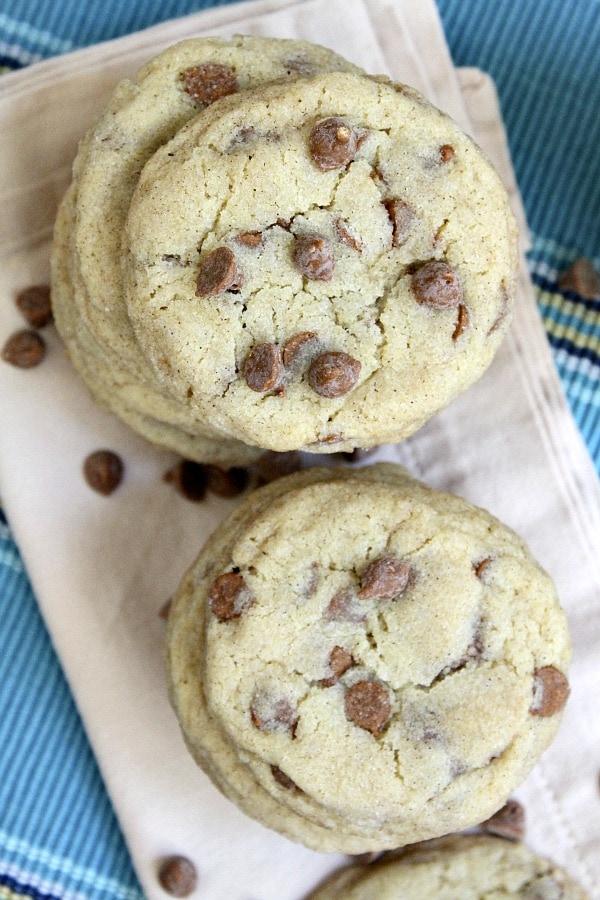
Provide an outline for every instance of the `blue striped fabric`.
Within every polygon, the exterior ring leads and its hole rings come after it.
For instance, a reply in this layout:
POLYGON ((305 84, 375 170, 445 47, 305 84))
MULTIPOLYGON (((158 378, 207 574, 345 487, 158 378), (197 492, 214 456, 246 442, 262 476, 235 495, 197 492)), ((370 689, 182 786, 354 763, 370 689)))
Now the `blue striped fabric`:
MULTIPOLYGON (((436 0, 455 64, 478 66, 491 74, 497 85, 516 172, 534 240, 529 261, 541 315, 568 400, 593 459, 600 472, 600 300, 588 300, 557 288, 558 275, 578 256, 589 256, 600 271, 600 178, 597 148, 600 144, 600 5, 590 0, 479 0, 436 0)), ((3 652, 0 656, 0 898, 139 898, 143 897, 99 773, 6 522, 0 518, 0 624, 3 652)), ((208 0, 86 0, 0 0, 0 68, 19 68, 38 60, 130 32, 219 3, 208 0)))

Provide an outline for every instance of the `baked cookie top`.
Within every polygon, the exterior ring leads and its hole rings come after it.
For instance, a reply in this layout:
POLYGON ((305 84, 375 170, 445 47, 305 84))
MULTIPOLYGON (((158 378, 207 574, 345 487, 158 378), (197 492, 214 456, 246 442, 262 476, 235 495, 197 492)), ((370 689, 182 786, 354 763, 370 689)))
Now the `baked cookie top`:
POLYGON ((146 164, 131 202, 124 239, 124 279, 129 312, 138 338, 163 382, 180 400, 203 412, 217 427, 249 443, 276 450, 301 449, 325 451, 401 440, 478 378, 490 362, 509 324, 515 277, 515 226, 500 179, 476 145, 448 118, 412 90, 383 79, 336 72, 280 86, 267 86, 221 102, 188 124, 146 164))
POLYGON ((224 792, 256 819, 318 850, 354 852, 395 847, 475 825, 493 814, 523 780, 556 733, 568 691, 569 636, 552 581, 533 560, 522 540, 487 513, 457 498, 431 490, 391 464, 380 464, 356 471, 313 469, 285 478, 252 494, 214 535, 183 582, 170 614, 167 656, 171 697, 191 752, 224 792))
POLYGON ((567 875, 550 861, 535 854, 519 843, 494 837, 464 835, 447 837, 410 848, 368 866, 350 866, 337 872, 310 896, 310 900, 399 900, 510 900, 586 900, 588 894, 567 875))

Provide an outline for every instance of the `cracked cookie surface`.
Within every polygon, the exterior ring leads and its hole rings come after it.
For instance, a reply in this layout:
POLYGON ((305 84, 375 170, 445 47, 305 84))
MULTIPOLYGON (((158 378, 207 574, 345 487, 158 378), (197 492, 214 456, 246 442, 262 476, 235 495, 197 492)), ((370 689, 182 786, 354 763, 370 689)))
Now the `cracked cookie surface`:
POLYGON ((568 874, 550 861, 530 851, 520 843, 494 837, 458 835, 431 841, 395 854, 369 865, 355 865, 341 869, 310 895, 309 900, 411 900, 516 900, 587 900, 588 895, 568 874))
POLYGON ((515 277, 515 226, 500 179, 478 148, 453 122, 412 91, 379 78, 336 72, 289 84, 265 86, 243 96, 226 97, 179 131, 145 166, 132 200, 126 225, 124 267, 128 309, 139 340, 161 380, 175 396, 235 438, 275 450, 301 449, 328 452, 401 440, 477 379, 489 365, 509 324, 515 277), (246 362, 258 346, 271 361, 264 377, 251 384, 245 376, 246 362), (314 336, 287 366, 283 357, 288 342, 305 333, 314 336))
POLYGON ((355 852, 396 847, 471 826, 494 814, 523 780, 556 733, 568 691, 569 637, 553 584, 530 555, 522 539, 488 514, 457 498, 431 490, 394 465, 379 464, 356 471, 313 469, 281 479, 251 495, 213 535, 183 581, 171 608, 167 649, 170 695, 188 745, 196 760, 226 795, 257 820, 317 850, 355 852))

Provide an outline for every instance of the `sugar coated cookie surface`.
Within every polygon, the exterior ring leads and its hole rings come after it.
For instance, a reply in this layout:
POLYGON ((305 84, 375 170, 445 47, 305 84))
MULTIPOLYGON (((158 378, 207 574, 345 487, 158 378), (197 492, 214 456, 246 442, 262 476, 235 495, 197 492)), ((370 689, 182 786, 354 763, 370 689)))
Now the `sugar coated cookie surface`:
POLYGON ((336 71, 283 85, 269 85, 221 101, 188 124, 146 164, 131 201, 124 240, 124 280, 129 312, 138 338, 162 383, 197 415, 202 413, 221 431, 248 443, 276 450, 304 449, 324 452, 398 441, 413 431, 477 379, 489 365, 509 325, 515 278, 515 228, 503 186, 477 146, 450 120, 413 91, 382 79, 336 71))
POLYGON ((368 866, 350 866, 338 872, 310 896, 310 900, 425 900, 522 900, 585 900, 589 896, 569 876, 550 861, 531 852, 521 844, 499 838, 478 836, 452 836, 411 848, 368 866))
POLYGON ((526 776, 555 735, 568 694, 569 636, 552 582, 531 557, 523 540, 488 514, 459 499, 427 488, 393 465, 380 464, 356 471, 313 469, 281 479, 249 496, 215 533, 183 581, 170 611, 167 650, 170 696, 192 755, 224 793, 252 817, 313 849, 354 853, 395 847, 473 826, 495 813, 526 776))

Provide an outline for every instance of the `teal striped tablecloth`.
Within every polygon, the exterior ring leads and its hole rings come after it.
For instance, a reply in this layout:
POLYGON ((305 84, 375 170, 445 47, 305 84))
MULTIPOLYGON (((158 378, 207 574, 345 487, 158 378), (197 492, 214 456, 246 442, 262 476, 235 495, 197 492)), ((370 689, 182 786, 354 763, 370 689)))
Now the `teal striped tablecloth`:
MULTIPOLYGON (((532 247, 528 260, 545 329, 571 409, 596 466, 600 473, 600 300, 557 289, 558 276, 579 256, 589 257, 600 271, 600 4, 592 0, 437 0, 452 57, 458 66, 476 66, 490 73, 496 82, 517 177, 531 229, 532 247)), ((0 699, 0 898, 139 898, 142 893, 68 688, 43 623, 8 523, 0 512, 0 699)), ((217 4, 198 0, 85 0, 0 0, 0 69, 12 69, 217 4)))

